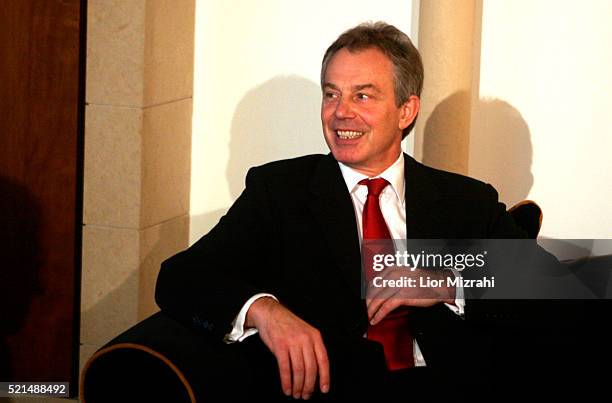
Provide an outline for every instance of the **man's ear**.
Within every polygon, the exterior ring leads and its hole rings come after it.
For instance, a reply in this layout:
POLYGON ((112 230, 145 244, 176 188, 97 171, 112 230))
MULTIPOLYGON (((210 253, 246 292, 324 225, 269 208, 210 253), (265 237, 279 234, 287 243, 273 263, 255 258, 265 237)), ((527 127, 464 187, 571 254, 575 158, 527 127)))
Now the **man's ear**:
POLYGON ((411 95, 405 103, 400 106, 400 110, 399 129, 403 130, 409 126, 413 122, 417 115, 420 109, 420 98, 415 95, 411 95))

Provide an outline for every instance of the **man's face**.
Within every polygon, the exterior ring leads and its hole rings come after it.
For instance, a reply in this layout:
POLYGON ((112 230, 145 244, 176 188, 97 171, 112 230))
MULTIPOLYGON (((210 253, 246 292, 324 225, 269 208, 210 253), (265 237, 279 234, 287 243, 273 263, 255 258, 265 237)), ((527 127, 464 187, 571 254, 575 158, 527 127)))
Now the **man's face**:
POLYGON ((396 106, 394 89, 393 68, 392 62, 377 48, 369 48, 353 53, 344 48, 337 52, 329 62, 323 81, 323 93, 321 116, 325 139, 335 159, 369 176, 375 176, 394 163, 400 154, 402 130, 408 126, 415 117, 419 106, 419 100, 415 95, 400 107, 396 106))

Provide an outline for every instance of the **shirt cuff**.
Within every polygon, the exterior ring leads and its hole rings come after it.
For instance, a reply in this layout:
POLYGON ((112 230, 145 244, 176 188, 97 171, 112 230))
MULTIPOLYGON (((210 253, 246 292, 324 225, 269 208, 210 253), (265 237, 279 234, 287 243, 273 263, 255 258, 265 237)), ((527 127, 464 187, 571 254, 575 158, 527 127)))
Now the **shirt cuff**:
MULTIPOLYGON (((454 304, 444 303, 448 308, 456 314, 462 317, 464 316, 465 303, 464 290, 462 286, 458 285, 455 290, 455 299, 454 304)), ((461 274, 458 270, 454 269, 450 269, 455 277, 456 278, 461 278, 461 274)), ((462 284, 459 281, 458 284, 462 284)))
POLYGON ((266 293, 258 293, 247 300, 232 323, 232 328, 231 332, 225 335, 224 340, 225 344, 229 344, 242 341, 248 337, 259 332, 256 328, 249 328, 245 330, 244 327, 247 313, 251 305, 257 300, 263 297, 270 297, 278 301, 278 300, 274 295, 266 293))

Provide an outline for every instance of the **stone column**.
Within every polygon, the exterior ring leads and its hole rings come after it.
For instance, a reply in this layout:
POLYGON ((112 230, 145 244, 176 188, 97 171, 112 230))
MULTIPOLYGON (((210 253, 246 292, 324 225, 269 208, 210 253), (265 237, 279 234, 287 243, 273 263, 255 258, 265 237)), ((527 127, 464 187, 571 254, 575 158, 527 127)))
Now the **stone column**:
POLYGON ((88 0, 86 96, 83 253, 81 317, 81 365, 101 346, 120 333, 157 310, 153 299, 154 287, 160 263, 166 258, 188 246, 193 61, 195 0, 88 0))
POLYGON ((476 15, 480 10, 478 0, 421 0, 419 15, 419 46, 425 69, 425 79, 421 109, 416 127, 415 148, 415 157, 426 164, 442 169, 466 174, 468 169, 469 151, 470 113, 473 94, 473 73, 476 44, 475 25, 476 15))

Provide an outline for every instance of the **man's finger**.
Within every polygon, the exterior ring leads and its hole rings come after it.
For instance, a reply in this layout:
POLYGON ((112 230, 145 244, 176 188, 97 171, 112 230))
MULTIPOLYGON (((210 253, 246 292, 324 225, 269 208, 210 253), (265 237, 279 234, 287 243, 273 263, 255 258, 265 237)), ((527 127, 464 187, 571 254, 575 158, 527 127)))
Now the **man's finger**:
POLYGON ((292 393, 294 398, 297 399, 301 397, 303 388, 304 380, 304 361, 302 349, 298 345, 290 348, 291 371, 292 377, 292 393))
MULTIPOLYGON (((386 286, 382 286, 376 287, 374 285, 370 285, 366 291, 366 299, 385 299, 390 298, 398 292, 398 288, 386 286)), ((393 278, 389 275, 382 276, 388 278, 393 278)))
POLYGON ((282 390, 285 395, 290 396, 292 392, 290 359, 287 349, 282 352, 277 353, 277 360, 279 368, 280 377, 282 390))
POLYGON ((366 301, 369 299, 375 299, 380 298, 380 295, 382 295, 382 291, 380 287, 378 287, 370 286, 366 291, 366 301))
POLYGON ((318 367, 314 350, 311 346, 305 346, 303 352, 305 372, 304 377, 304 384, 301 397, 304 399, 309 399, 313 392, 317 376, 318 367))
POLYGON ((401 305, 401 301, 397 299, 389 299, 384 301, 384 303, 378 308, 370 322, 373 325, 375 325, 385 318, 388 314, 396 308, 401 305))
POLYGON ((330 374, 329 361, 325 346, 322 341, 315 343, 314 348, 316 358, 318 367, 319 381, 319 386, 322 393, 326 393, 329 391, 330 383, 330 374))
POLYGON ((385 301, 384 299, 380 298, 376 298, 372 299, 368 300, 370 301, 366 301, 367 305, 367 307, 368 319, 371 321, 376 313, 380 308, 380 307, 385 301))

